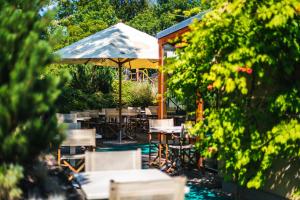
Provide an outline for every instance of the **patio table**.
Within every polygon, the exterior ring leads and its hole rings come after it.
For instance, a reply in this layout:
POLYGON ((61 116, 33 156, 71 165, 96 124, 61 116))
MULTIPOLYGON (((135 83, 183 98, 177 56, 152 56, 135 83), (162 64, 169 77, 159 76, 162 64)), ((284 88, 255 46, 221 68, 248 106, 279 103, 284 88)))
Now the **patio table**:
POLYGON ((76 117, 77 121, 87 121, 91 119, 91 117, 77 117, 77 119, 76 117))
POLYGON ((175 126, 171 127, 154 127, 150 128, 149 132, 152 133, 157 133, 168 134, 177 133, 181 133, 182 129, 182 127, 180 126, 175 126))
MULTIPOLYGON (((75 177, 85 195, 86 199, 108 199, 109 197, 110 185, 110 181, 113 180, 117 182, 125 182, 144 181, 167 180, 171 179, 171 177, 157 169, 141 169, 139 170, 117 170, 86 172, 75 175, 75 177)), ((189 188, 186 188, 186 192, 188 192, 189 188)))

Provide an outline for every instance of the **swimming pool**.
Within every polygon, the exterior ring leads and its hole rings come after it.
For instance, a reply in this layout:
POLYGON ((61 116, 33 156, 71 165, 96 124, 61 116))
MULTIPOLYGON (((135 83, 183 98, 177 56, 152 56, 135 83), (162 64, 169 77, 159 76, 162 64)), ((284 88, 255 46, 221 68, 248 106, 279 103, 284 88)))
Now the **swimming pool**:
MULTIPOLYGON (((191 183, 188 183, 188 187, 190 188, 190 192, 185 196, 185 200, 227 200, 232 199, 227 196, 222 195, 222 194, 207 188, 200 187, 195 185, 191 183)), ((101 148, 97 148, 96 152, 97 151, 110 151, 129 150, 133 150, 139 148, 142 150, 142 154, 144 155, 148 155, 148 144, 131 144, 127 145, 123 145, 110 147, 101 148)), ((143 164, 143 168, 148 168, 148 162, 144 163, 143 164)))

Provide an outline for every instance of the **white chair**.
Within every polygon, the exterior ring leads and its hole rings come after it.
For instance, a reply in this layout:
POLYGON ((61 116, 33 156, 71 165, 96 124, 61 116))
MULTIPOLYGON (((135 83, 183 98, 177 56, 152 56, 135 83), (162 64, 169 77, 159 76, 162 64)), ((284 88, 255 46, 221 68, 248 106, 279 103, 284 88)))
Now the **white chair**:
POLYGON ((60 123, 65 123, 63 122, 68 123, 76 123, 77 121, 77 114, 73 113, 74 114, 67 114, 57 113, 56 116, 59 124, 60 123))
POLYGON ((83 112, 87 113, 85 112, 89 113, 89 117, 94 118, 92 119, 96 119, 99 118, 99 114, 100 110, 86 110, 83 112))
POLYGON ((64 126, 68 129, 81 129, 81 123, 63 123, 64 126))
POLYGON ((69 113, 73 114, 77 114, 78 119, 79 118, 90 117, 90 112, 86 111, 72 111, 69 113))
POLYGON ((92 171, 115 170, 120 170, 137 169, 141 169, 142 163, 141 165, 142 160, 141 155, 141 151, 142 150, 138 149, 137 150, 123 151, 118 151, 96 152, 86 152, 85 155, 85 172, 92 171))
POLYGON ((152 116, 157 116, 158 112, 158 106, 149 106, 145 108, 145 113, 146 115, 151 117, 152 116))
POLYGON ((141 107, 129 107, 126 109, 131 110, 137 110, 135 111, 139 112, 141 111, 141 107))
POLYGON ((146 181, 130 182, 117 182, 111 181, 110 189, 110 193, 109 200, 184 200, 186 177, 176 177, 169 180, 146 181))
POLYGON ((149 130, 151 130, 151 128, 169 127, 173 127, 174 125, 174 120, 173 118, 171 119, 149 119, 149 130))
POLYGON ((84 166, 84 162, 85 154, 76 154, 76 152, 71 152, 68 154, 61 155, 61 147, 71 147, 69 148, 75 150, 75 147, 80 147, 84 146, 90 148, 92 148, 92 150, 95 150, 96 144, 96 130, 94 129, 70 129, 68 130, 67 131, 66 138, 61 145, 58 150, 58 164, 67 167, 72 171, 76 173, 80 172, 83 168, 84 166), (79 160, 79 161, 76 166, 71 165, 73 164, 75 160, 79 160))

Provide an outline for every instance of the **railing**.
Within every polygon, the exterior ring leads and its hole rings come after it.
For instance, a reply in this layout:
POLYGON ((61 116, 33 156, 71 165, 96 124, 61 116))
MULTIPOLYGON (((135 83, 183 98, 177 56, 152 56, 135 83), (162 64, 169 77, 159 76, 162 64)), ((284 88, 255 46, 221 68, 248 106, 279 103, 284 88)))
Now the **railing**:
POLYGON ((141 82, 149 81, 152 85, 154 84, 154 80, 149 76, 148 71, 149 70, 144 69, 146 70, 140 70, 137 72, 141 74, 139 74, 139 79, 137 80, 137 74, 135 73, 130 73, 130 80, 136 81, 143 81, 141 82))
POLYGON ((168 108, 171 101, 175 106, 176 108, 176 112, 180 111, 184 112, 185 111, 183 107, 182 106, 184 105, 179 105, 177 101, 176 103, 176 100, 172 98, 168 97, 167 100, 167 106, 168 108))

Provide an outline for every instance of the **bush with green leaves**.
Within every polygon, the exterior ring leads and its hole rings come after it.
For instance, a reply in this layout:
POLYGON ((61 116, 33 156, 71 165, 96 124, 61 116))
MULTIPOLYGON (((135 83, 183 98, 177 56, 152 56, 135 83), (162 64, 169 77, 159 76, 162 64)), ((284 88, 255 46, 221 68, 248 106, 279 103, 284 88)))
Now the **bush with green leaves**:
POLYGON ((46 73, 47 75, 56 74, 59 76, 61 76, 64 70, 70 75, 68 80, 65 83, 61 94, 59 97, 56 105, 59 111, 66 113, 73 110, 98 109, 106 107, 116 106, 114 103, 112 93, 112 84, 114 76, 114 70, 108 67, 103 67, 92 65, 64 65, 64 68, 58 69, 56 65, 48 68, 46 73))
MULTIPOLYGON (((139 107, 146 107, 150 105, 153 105, 155 100, 155 95, 152 88, 151 84, 144 82, 129 81, 123 80, 122 83, 122 105, 126 107, 126 106, 139 107)), ((118 81, 114 81, 113 86, 113 95, 115 104, 118 105, 119 99, 119 86, 118 81)))
POLYGON ((23 169, 21 166, 17 165, 10 164, 10 165, 3 164, 1 165, 0 166, 0 199, 16 199, 20 197, 22 193, 21 189, 18 186, 19 182, 23 177, 23 169))
POLYGON ((222 169, 226 179, 232 180, 250 188, 258 188, 262 187, 273 164, 280 158, 300 158, 300 67, 299 63, 300 57, 300 2, 296 0, 234 0, 232 1, 212 1, 211 11, 199 22, 195 22, 191 27, 192 31, 183 37, 180 46, 186 46, 177 50, 178 58, 168 61, 167 71, 172 75, 168 82, 169 90, 184 102, 189 102, 190 99, 196 99, 196 94, 200 93, 205 103, 205 119, 195 125, 193 133, 202 136, 200 147, 206 150, 205 156, 211 154, 212 150, 217 150, 218 159, 223 161, 222 169))
POLYGON ((54 149, 58 146, 62 140, 63 136, 57 125, 55 102, 60 93, 59 86, 59 81, 57 78, 41 76, 43 68, 54 60, 51 47, 48 42, 44 40, 49 17, 46 12, 42 17, 39 12, 45 1, 34 0, 14 1, 2 1, 0 3, 0 58, 0 139, 1 143, 0 150, 0 174, 1 180, 0 186, 1 190, 0 195, 0 199, 13 199, 21 196, 21 192, 17 187, 22 176, 22 170, 26 178, 27 170, 34 163, 41 152, 49 150, 50 143, 54 149))

